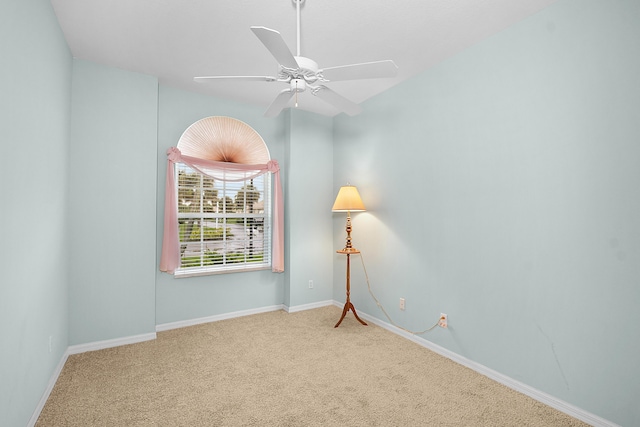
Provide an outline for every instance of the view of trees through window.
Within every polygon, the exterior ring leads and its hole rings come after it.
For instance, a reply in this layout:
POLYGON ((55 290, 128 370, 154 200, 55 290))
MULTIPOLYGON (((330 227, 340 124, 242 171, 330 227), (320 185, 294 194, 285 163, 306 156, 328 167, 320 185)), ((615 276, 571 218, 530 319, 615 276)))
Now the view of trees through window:
POLYGON ((268 205, 268 175, 262 175, 253 179, 237 182, 218 180, 202 174, 183 164, 176 164, 176 170, 178 189, 178 214, 181 266, 182 270, 204 268, 214 270, 235 267, 270 265, 270 245, 268 217, 265 213, 265 200, 268 205))

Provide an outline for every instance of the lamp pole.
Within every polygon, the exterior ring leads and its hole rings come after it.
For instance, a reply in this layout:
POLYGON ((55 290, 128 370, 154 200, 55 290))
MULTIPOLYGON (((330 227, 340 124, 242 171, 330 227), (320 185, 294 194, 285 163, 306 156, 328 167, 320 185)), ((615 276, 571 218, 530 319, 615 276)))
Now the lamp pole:
POLYGON ((341 316, 334 328, 337 328, 342 322, 349 310, 351 310, 358 321, 366 327, 367 323, 360 319, 353 304, 350 302, 350 254, 359 254, 360 251, 352 247, 352 243, 350 234, 352 230, 350 212, 347 210, 347 223, 346 228, 347 236, 346 245, 344 249, 336 251, 338 253, 345 254, 347 258, 346 273, 346 299, 341 316))

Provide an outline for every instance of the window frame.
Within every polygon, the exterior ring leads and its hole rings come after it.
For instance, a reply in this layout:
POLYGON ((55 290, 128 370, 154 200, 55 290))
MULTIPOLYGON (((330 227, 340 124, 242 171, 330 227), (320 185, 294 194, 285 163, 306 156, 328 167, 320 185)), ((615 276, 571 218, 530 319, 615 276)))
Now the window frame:
MULTIPOLYGON (((214 188, 218 192, 222 191, 222 195, 216 194, 216 203, 232 194, 234 202, 238 192, 254 181, 255 177, 240 181, 235 180, 231 181, 211 177, 183 162, 175 162, 173 166, 176 179, 174 183, 176 196, 186 187, 180 185, 180 171, 186 171, 199 175, 198 185, 196 191, 200 193, 199 212, 180 212, 179 200, 175 207, 178 230, 179 260, 179 265, 174 272, 174 277, 178 278, 266 270, 272 269, 273 265, 272 242, 273 237, 272 216, 272 207, 273 201, 271 172, 260 175, 262 186, 259 190, 261 197, 258 201, 264 202, 262 212, 255 213, 239 212, 217 212, 219 204, 215 207, 215 212, 205 212, 204 205, 204 194, 209 188, 204 186, 204 181, 207 176, 214 180, 214 188), (181 223, 186 218, 193 218, 202 225, 209 219, 222 219, 223 239, 223 246, 236 239, 226 239, 228 220, 244 219, 241 230, 247 235, 247 218, 262 218, 262 243, 258 249, 263 253, 263 260, 259 262, 247 262, 247 252, 246 239, 240 239, 245 241, 245 245, 241 252, 244 256, 244 262, 225 262, 222 264, 204 265, 207 243, 212 241, 205 239, 202 232, 200 232, 200 240, 195 242, 183 241, 180 235, 181 223), (200 265, 195 267, 183 267, 183 245, 190 243, 200 244, 200 265), (222 183, 222 190, 216 187, 216 183, 222 183), (233 189, 235 183, 239 189, 233 189)), ((223 202, 222 206, 225 211, 228 205, 223 202)), ((226 251, 222 255, 226 261, 226 251)))

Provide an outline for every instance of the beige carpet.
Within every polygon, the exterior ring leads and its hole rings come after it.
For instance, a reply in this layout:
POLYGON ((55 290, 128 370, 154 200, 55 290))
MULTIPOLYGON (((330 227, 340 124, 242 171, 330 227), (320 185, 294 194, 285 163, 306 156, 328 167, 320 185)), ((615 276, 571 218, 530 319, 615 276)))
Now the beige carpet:
POLYGON ((333 328, 342 311, 334 306, 290 314, 280 311, 239 318, 158 333, 158 340, 70 356, 39 418, 37 426, 383 426, 585 426, 581 422, 493 381, 375 325, 361 326, 350 312, 339 328, 333 328))

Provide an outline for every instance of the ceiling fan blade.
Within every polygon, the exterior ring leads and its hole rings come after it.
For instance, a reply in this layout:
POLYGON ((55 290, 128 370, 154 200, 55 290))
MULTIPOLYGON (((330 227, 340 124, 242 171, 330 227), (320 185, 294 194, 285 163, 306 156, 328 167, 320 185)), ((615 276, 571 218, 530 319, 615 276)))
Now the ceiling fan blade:
POLYGON ((278 80, 277 78, 270 76, 202 76, 198 77, 194 77, 194 82, 205 82, 215 80, 228 80, 249 81, 265 81, 269 82, 278 80))
POLYGON ((397 75, 398 68, 392 60, 382 60, 384 61, 379 61, 326 68, 320 71, 325 80, 332 81, 378 78, 384 78, 393 77, 397 75))
POLYGON ((272 102, 267 109, 264 114, 265 117, 275 117, 284 109, 288 102, 294 94, 295 92, 289 89, 284 89, 286 90, 281 91, 272 102))
POLYGON ((351 116, 359 114, 363 109, 357 104, 347 99, 325 86, 321 85, 311 91, 312 93, 327 102, 333 105, 341 111, 351 116))
POLYGON ((284 41, 284 40, 279 32, 265 27, 256 26, 252 26, 251 29, 254 33, 262 42, 275 58, 279 64, 288 68, 296 69, 299 68, 297 63, 293 55, 284 41))

